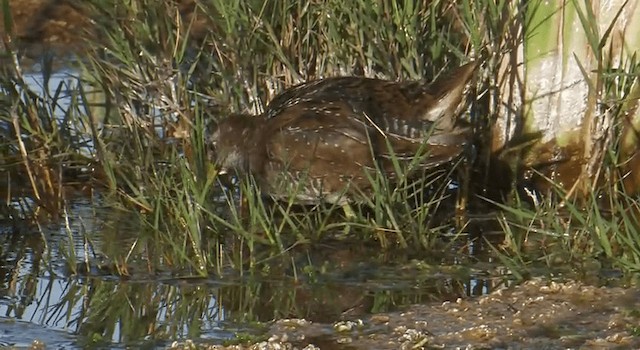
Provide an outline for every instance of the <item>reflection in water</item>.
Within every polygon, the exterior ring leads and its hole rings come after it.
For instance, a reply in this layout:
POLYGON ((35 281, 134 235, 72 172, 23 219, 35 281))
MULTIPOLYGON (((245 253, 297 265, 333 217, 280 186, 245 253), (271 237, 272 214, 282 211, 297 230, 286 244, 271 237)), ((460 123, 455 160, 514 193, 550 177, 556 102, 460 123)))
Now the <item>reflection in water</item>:
POLYGON ((329 243, 313 249, 301 248, 272 261, 271 270, 258 276, 242 277, 236 273, 206 279, 180 278, 177 271, 158 269, 154 273, 146 272, 144 259, 132 260, 133 272, 129 277, 120 277, 100 265, 126 254, 121 249, 140 234, 140 225, 127 218, 124 212, 102 209, 100 196, 80 198, 68 203, 68 217, 59 224, 41 228, 42 232, 6 232, 0 236, 0 315, 7 320, 15 320, 19 323, 0 323, 0 328, 12 334, 11 343, 27 344, 37 337, 52 348, 64 344, 68 349, 71 338, 78 347, 85 342, 105 342, 117 345, 164 342, 174 339, 197 338, 216 343, 232 338, 238 333, 260 334, 260 329, 250 325, 286 317, 305 318, 313 321, 330 323, 341 318, 361 317, 369 313, 392 311, 411 304, 455 299, 462 296, 486 293, 492 289, 492 279, 473 279, 457 270, 445 272, 406 256, 370 250, 360 244, 329 243), (40 327, 40 332, 18 332, 15 327, 24 327, 23 321, 30 327, 40 327), (88 263, 91 269, 78 268, 88 263), (75 267, 70 261, 81 261, 75 267))

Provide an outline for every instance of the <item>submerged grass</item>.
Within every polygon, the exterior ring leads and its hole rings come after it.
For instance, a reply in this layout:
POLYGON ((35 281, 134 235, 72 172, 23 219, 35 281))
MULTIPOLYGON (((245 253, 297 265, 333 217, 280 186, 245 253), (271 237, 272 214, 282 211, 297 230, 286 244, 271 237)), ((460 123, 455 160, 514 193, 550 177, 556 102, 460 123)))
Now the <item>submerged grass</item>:
MULTIPOLYGON (((258 253, 268 248, 273 256, 283 255, 295 245, 346 236, 385 248, 396 247, 434 252, 442 247, 442 233, 460 234, 465 224, 464 210, 458 210, 460 225, 450 218, 456 210, 478 202, 475 193, 488 193, 494 181, 489 175, 493 129, 501 103, 509 104, 515 97, 500 97, 500 90, 510 79, 498 80, 499 66, 517 59, 516 50, 526 31, 517 30, 530 20, 514 2, 496 1, 377 1, 274 2, 201 0, 187 16, 178 3, 149 0, 128 1, 105 0, 86 3, 87 16, 96 20, 96 36, 87 43, 79 64, 81 75, 72 87, 63 82, 53 91, 36 94, 20 72, 19 57, 8 36, 4 38, 5 56, 12 62, 0 75, 1 166, 13 179, 23 174, 37 204, 53 215, 64 209, 63 183, 68 179, 68 165, 78 161, 91 170, 93 185, 103 188, 108 205, 130 212, 140 224, 139 236, 112 259, 118 273, 127 274, 130 261, 147 260, 149 271, 168 266, 189 275, 202 276, 232 268, 242 271, 260 266, 270 258, 258 253), (478 83, 471 120, 479 136, 478 144, 466 154, 465 165, 426 176, 408 177, 414 170, 397 165, 398 184, 375 174, 371 176, 373 194, 364 206, 355 206, 352 217, 345 217, 343 209, 332 204, 313 208, 295 205, 293 191, 288 201, 265 201, 252 179, 241 179, 235 186, 224 186, 209 165, 204 137, 211 124, 233 112, 260 112, 275 93, 298 82, 335 75, 362 75, 398 79, 429 79, 467 60, 466 56, 485 57, 485 69, 478 83)), ((620 191, 615 127, 603 148, 608 152, 601 173, 607 185, 598 193, 582 199, 561 191, 532 206, 518 199, 516 189, 487 201, 499 208, 506 239, 500 257, 517 274, 535 262, 551 266, 566 261, 596 261, 632 272, 639 270, 640 258, 636 200, 620 191), (602 198, 608 199, 603 211, 602 198)), ((638 73, 637 61, 628 62, 619 76, 603 59, 593 93, 604 90, 615 107, 631 90, 638 73)), ((622 108, 612 107, 612 126, 621 118, 622 108)), ((509 159, 514 174, 522 174, 519 159, 509 159)), ((44 69, 44 87, 52 71, 44 69)), ((68 254, 72 267, 78 257, 68 254)), ((582 22, 595 21, 586 14, 582 22)))

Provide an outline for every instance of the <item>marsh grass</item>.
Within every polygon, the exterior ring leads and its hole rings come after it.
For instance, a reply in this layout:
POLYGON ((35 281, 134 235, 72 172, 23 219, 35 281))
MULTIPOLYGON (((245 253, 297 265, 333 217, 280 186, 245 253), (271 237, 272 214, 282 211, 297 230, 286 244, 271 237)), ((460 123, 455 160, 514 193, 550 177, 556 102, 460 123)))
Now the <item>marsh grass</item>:
POLYGON ((638 200, 614 189, 602 189, 585 199, 570 194, 557 187, 555 191, 557 200, 546 200, 535 207, 527 205, 517 206, 495 203, 501 210, 500 222, 505 233, 505 240, 501 246, 493 246, 504 265, 509 267, 518 279, 523 279, 530 275, 533 270, 545 265, 550 273, 563 273, 573 275, 599 275, 603 269, 608 270, 615 269, 628 272, 635 272, 638 268, 638 222, 638 200))
MULTIPOLYGON (((417 10, 412 2, 386 3, 374 6, 364 1, 349 4, 281 2, 260 4, 243 1, 234 5, 216 1, 201 4, 196 12, 214 24, 209 35, 199 42, 191 42, 187 34, 193 22, 183 23, 177 8, 165 3, 138 1, 130 4, 130 9, 93 4, 102 22, 98 28, 104 41, 89 44, 89 56, 82 70, 86 72, 85 91, 91 86, 105 90, 106 98, 102 105, 91 104, 92 133, 96 141, 96 155, 103 169, 105 184, 124 206, 139 211, 155 251, 168 253, 173 258, 163 260, 190 267, 202 275, 225 258, 209 258, 230 235, 245 243, 251 256, 257 244, 271 246, 282 254, 293 244, 316 240, 348 227, 358 234, 380 240, 382 246, 394 245, 430 247, 435 236, 430 228, 431 208, 437 206, 444 186, 433 192, 437 198, 427 199, 413 194, 418 187, 437 186, 429 182, 420 184, 403 179, 398 186, 392 186, 379 176, 373 175, 375 198, 369 205, 373 214, 360 212, 355 220, 340 222, 340 207, 306 208, 294 205, 294 192, 287 201, 265 202, 252 181, 241 181, 244 203, 239 203, 233 191, 222 192, 229 212, 220 214, 209 194, 218 187, 216 177, 207 177, 206 145, 201 142, 209 122, 224 117, 220 110, 238 109, 258 112, 276 91, 300 81, 323 76, 360 73, 390 77, 416 78, 435 75, 447 61, 459 62, 465 48, 454 45, 455 39, 464 37, 443 20, 448 16, 454 17, 455 8, 437 1, 417 10), (378 28, 389 16, 393 23, 387 32, 378 28), (354 21, 359 25, 348 25, 342 18, 354 21), (447 30, 451 37, 441 35, 440 29, 447 30), (445 41, 448 50, 442 50, 445 41), (413 32, 399 29, 412 28, 413 32)), ((239 261, 228 262, 238 267, 239 261)))
MULTIPOLYGON (((87 14, 96 20, 96 35, 88 43, 79 63, 80 76, 75 85, 62 85, 38 95, 20 72, 19 57, 9 37, 2 38, 9 63, 0 76, 1 101, 0 166, 14 177, 24 176, 37 204, 56 214, 64 207, 63 181, 68 180, 61 164, 80 163, 92 169, 93 184, 103 189, 109 206, 131 213, 140 224, 140 235, 113 260, 119 273, 127 274, 129 264, 144 255, 150 271, 166 265, 190 275, 203 276, 231 267, 240 270, 256 267, 268 259, 257 253, 268 249, 281 256, 297 245, 347 235, 378 244, 383 249, 395 247, 428 251, 441 248, 439 240, 443 233, 464 234, 464 211, 459 224, 443 218, 479 200, 470 188, 492 186, 489 175, 492 132, 501 104, 513 101, 498 95, 509 79, 497 80, 500 65, 517 60, 516 50, 526 32, 517 29, 532 19, 516 3, 503 1, 424 2, 406 1, 330 1, 316 2, 198 1, 191 16, 184 16, 176 3, 141 0, 126 2, 108 0, 87 3, 87 14), (483 57, 485 64, 473 92, 474 112, 470 117, 479 143, 465 152, 466 164, 416 177, 416 164, 403 164, 393 159, 397 179, 391 181, 377 171, 371 172, 372 194, 364 194, 365 204, 354 208, 355 217, 345 217, 341 207, 328 204, 313 208, 294 204, 295 188, 286 200, 265 200, 253 180, 241 178, 236 187, 225 188, 210 169, 204 137, 212 124, 233 112, 260 113, 277 92, 302 81, 335 75, 362 75, 395 79, 430 79, 467 60, 466 56, 483 57), (481 179, 469 180, 470 174, 483 174, 481 179), (70 98, 69 107, 62 107, 62 98, 70 98)), ((626 271, 637 271, 639 259, 635 209, 637 201, 620 191, 617 128, 624 109, 619 107, 637 79, 638 65, 634 58, 618 69, 602 57, 593 93, 605 92, 611 107, 609 136, 605 138, 603 167, 598 176, 610 185, 598 194, 577 200, 572 193, 558 192, 532 207, 513 192, 490 203, 500 209, 505 237, 504 248, 496 248, 504 262, 517 271, 532 264, 605 258, 626 271), (617 215, 603 216, 600 195, 609 199, 608 208, 617 215), (536 249, 527 248, 533 237, 542 239, 536 249)), ((508 154, 515 174, 522 173, 519 150, 508 154)), ((592 32, 590 42, 605 57, 601 44, 594 39, 601 34, 592 32)), ((588 12, 581 17, 585 26, 596 20, 588 12)), ((52 71, 44 69, 44 82, 52 71)), ((3 1, 5 17, 8 1, 3 1)), ((69 260, 80 259, 70 253, 69 260)))
MULTIPOLYGON (((9 168, 21 164, 25 165, 14 175, 29 191, 38 208, 44 209, 47 215, 57 217, 61 207, 61 190, 62 164, 67 164, 75 158, 80 158, 83 154, 77 153, 81 143, 70 134, 67 129, 60 127, 53 113, 59 112, 61 99, 69 98, 65 84, 61 82, 54 91, 49 91, 47 78, 43 79, 43 96, 33 91, 26 81, 12 44, 6 37, 4 43, 6 59, 10 62, 4 65, 0 81, 0 90, 2 94, 0 109, 0 119, 3 123, 4 140, 0 148, 4 161, 3 167, 9 168)), ((71 114, 65 114, 63 118, 66 122, 75 117, 71 114)), ((50 71, 44 70, 43 77, 49 77, 50 71)), ((7 183, 12 181, 8 176, 7 183)))

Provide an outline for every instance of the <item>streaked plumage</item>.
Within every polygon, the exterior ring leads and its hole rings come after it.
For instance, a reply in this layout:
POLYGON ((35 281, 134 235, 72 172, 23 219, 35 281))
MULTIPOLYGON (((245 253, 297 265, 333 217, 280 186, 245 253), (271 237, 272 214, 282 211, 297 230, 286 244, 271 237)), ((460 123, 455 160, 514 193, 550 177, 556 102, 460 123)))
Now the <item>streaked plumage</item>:
POLYGON ((212 149, 212 159, 222 169, 231 169, 253 176, 263 192, 277 198, 286 197, 295 190, 297 202, 313 204, 323 201, 342 204, 350 200, 355 200, 371 186, 365 171, 373 172, 378 167, 387 177, 394 179, 395 173, 391 158, 409 162, 421 150, 427 154, 420 158, 419 168, 430 169, 451 161, 459 156, 471 137, 471 130, 458 121, 463 93, 476 68, 476 62, 456 68, 448 77, 442 77, 431 83, 417 82, 400 82, 354 77, 336 77, 304 83, 290 88, 274 98, 261 116, 237 115, 221 121, 207 140, 212 149))

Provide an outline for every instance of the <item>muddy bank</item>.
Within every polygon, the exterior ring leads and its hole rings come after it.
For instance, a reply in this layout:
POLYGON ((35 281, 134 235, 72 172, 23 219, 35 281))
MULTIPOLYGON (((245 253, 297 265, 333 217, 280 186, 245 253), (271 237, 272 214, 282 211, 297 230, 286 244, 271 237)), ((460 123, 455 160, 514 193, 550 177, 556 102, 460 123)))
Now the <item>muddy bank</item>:
MULTIPOLYGON (((8 34, 17 46, 23 49, 28 56, 35 57, 48 50, 67 52, 70 50, 77 51, 82 49, 85 40, 95 40, 96 18, 91 18, 89 4, 82 1, 66 0, 9 0, 12 24, 10 33, 5 32, 4 15, 0 17, 0 35, 4 36, 8 34)), ((205 15, 197 10, 197 3, 193 0, 180 0, 174 2, 176 11, 185 23, 189 23, 190 35, 196 38, 203 38, 210 29, 210 23, 205 15)))
MULTIPOLYGON (((638 325, 640 320, 640 290, 634 289, 595 287, 576 282, 559 283, 536 279, 515 287, 495 291, 488 295, 476 298, 413 306, 402 312, 375 315, 359 320, 350 320, 329 324, 312 323, 304 320, 278 320, 270 327, 270 340, 249 346, 197 346, 210 349, 451 349, 459 348, 474 349, 560 349, 571 348, 594 349, 639 349, 638 325)), ((172 349, 180 349, 194 345, 189 342, 185 344, 174 344, 172 349)))
POLYGON ((85 15, 84 11, 77 2, 69 1, 41 0, 11 0, 9 6, 11 11, 12 27, 10 33, 6 33, 4 20, 0 18, 1 24, 0 32, 4 35, 9 34, 19 45, 59 47, 76 47, 84 35, 88 35, 91 31, 92 20, 85 15))

